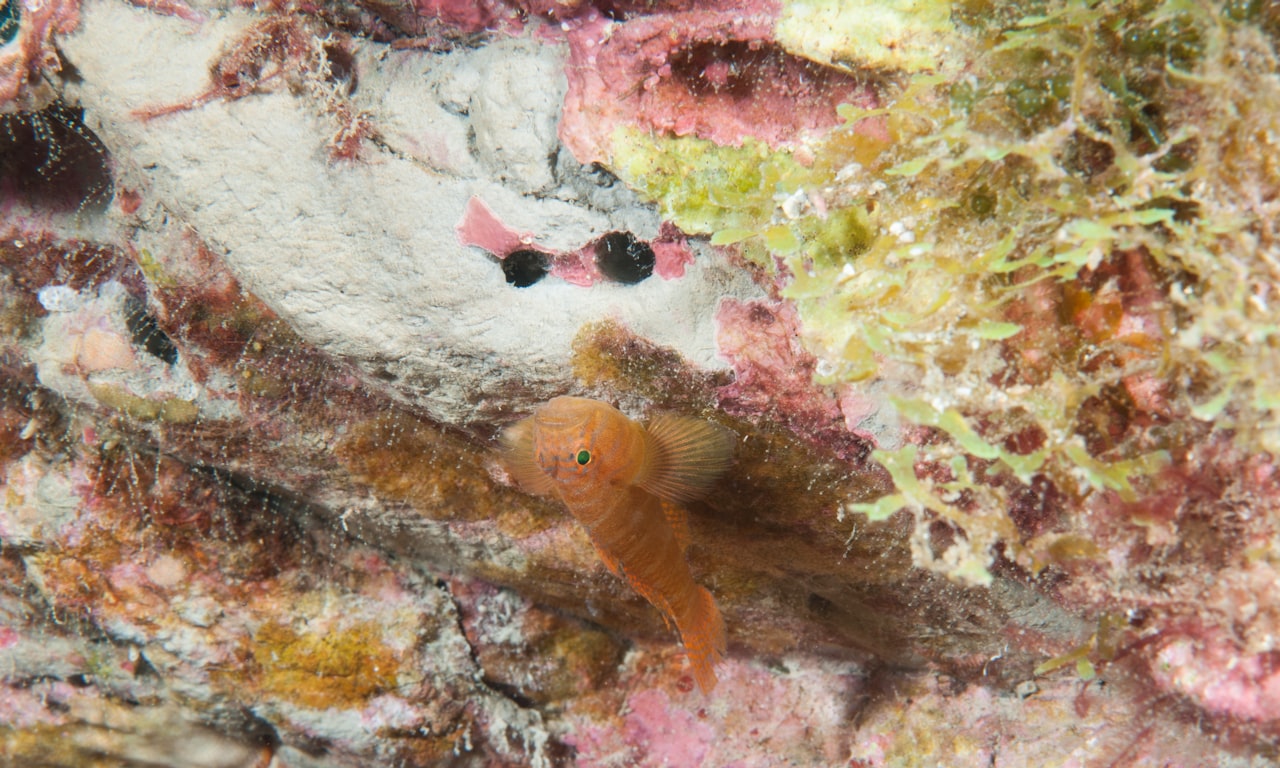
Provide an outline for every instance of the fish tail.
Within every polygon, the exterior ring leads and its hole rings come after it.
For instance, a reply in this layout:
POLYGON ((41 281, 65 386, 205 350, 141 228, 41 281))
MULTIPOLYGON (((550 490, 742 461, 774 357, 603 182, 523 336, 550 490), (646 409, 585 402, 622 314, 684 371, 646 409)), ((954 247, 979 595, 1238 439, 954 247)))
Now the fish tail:
POLYGON ((697 586, 698 594, 683 617, 677 623, 681 638, 691 665, 694 678, 702 691, 707 694, 715 687, 717 680, 714 668, 721 659, 727 647, 725 624, 713 596, 705 587, 697 586))

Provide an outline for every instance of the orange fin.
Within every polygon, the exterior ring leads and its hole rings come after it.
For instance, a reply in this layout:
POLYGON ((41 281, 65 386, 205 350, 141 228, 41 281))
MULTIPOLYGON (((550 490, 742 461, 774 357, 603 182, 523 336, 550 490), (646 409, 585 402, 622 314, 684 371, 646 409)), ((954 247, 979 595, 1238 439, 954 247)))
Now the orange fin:
POLYGON ((703 496, 714 482, 731 465, 734 445, 734 433, 710 422, 700 419, 666 415, 658 415, 646 425, 650 452, 647 469, 636 484, 644 490, 668 501, 689 501, 703 496))
POLYGON ((666 520, 672 529, 681 554, 686 551, 690 542, 690 536, 687 511, 681 506, 673 502, 662 500, 661 504, 666 520))
POLYGON ((501 456, 504 467, 520 487, 528 492, 545 496, 554 496, 554 483, 537 462, 534 452, 532 434, 533 422, 532 418, 526 418, 508 427, 503 433, 501 440, 502 445, 501 456))
POLYGON ((691 666, 691 671, 700 689, 705 693, 709 693, 717 683, 715 667, 720 661, 727 648, 726 632, 723 618, 710 592, 703 587, 698 587, 699 592, 698 599, 692 603, 689 612, 676 623, 691 666))

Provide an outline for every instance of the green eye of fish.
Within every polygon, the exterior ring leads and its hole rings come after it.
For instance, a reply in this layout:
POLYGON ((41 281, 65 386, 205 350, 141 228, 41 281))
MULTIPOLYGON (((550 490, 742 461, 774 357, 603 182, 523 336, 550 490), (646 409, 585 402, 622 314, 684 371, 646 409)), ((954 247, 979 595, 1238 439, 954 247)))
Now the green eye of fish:
POLYGON ((591 458, 590 452, 586 450, 580 450, 575 457, 577 464, 585 466, 590 462, 591 458))

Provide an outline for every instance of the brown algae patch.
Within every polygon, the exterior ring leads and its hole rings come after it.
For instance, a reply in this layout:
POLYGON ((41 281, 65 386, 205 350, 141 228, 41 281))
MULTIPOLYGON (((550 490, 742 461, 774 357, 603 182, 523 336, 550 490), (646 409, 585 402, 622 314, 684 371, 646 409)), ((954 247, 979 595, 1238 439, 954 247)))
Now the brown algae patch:
POLYGON ((340 462, 358 480, 387 498, 406 502, 427 518, 439 520, 471 521, 504 519, 514 531, 535 532, 543 526, 535 519, 518 511, 525 506, 520 495, 492 483, 486 464, 489 454, 411 414, 395 412, 353 424, 334 450, 340 462))
POLYGON ((706 418, 716 418, 714 388, 726 382, 723 374, 709 374, 697 369, 675 351, 664 348, 636 334, 615 320, 606 320, 584 325, 574 338, 572 364, 575 377, 587 388, 640 397, 662 408, 677 410, 706 418))
POLYGON ((251 651, 253 666, 249 677, 262 692, 315 709, 351 707, 395 688, 401 664, 400 654, 383 644, 381 629, 373 622, 359 622, 350 627, 320 632, 298 632, 283 623, 265 623, 254 635, 251 651))
POLYGON ((199 415, 198 405, 193 401, 174 398, 160 400, 140 397, 115 386, 90 382, 88 386, 90 392, 99 403, 113 410, 121 412, 133 419, 140 421, 161 421, 173 424, 189 424, 195 421, 199 415))

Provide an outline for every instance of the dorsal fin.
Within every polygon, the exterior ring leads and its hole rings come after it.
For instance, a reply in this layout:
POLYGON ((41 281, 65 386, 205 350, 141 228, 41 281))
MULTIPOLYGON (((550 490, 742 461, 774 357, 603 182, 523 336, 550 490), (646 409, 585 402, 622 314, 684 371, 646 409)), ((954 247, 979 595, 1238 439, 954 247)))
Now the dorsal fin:
POLYGON ((546 496, 554 496, 554 483, 537 462, 534 452, 532 429, 534 420, 530 417, 517 422, 504 430, 501 440, 502 447, 501 456, 504 467, 521 488, 530 493, 546 496))
POLYGON ((705 420, 660 414, 646 425, 649 453, 645 470, 637 485, 644 490, 666 500, 681 502, 701 498, 715 481, 731 464, 735 438, 732 432, 705 420))

